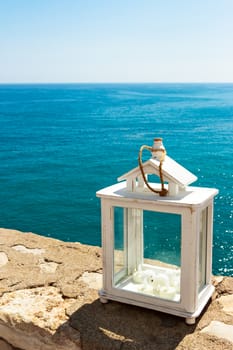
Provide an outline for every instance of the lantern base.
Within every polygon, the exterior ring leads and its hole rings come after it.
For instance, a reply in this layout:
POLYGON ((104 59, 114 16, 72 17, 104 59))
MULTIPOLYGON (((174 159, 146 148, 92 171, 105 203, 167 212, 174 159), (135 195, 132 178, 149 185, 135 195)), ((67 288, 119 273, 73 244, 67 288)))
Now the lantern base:
POLYGON ((134 272, 131 276, 127 276, 121 279, 119 283, 115 285, 116 288, 127 291, 131 292, 138 293, 148 296, 156 297, 161 299, 173 301, 178 302, 180 301, 180 269, 174 265, 170 265, 166 267, 147 264, 140 264, 139 269, 134 272))
POLYGON ((189 312, 183 309, 180 303, 174 302, 168 302, 168 304, 160 304, 161 299, 156 298, 155 302, 151 302, 151 297, 147 297, 143 296, 142 299, 137 297, 137 293, 133 293, 125 291, 119 291, 115 288, 112 289, 111 293, 109 293, 104 290, 103 289, 99 291, 100 301, 102 303, 108 303, 109 300, 111 300, 137 306, 142 307, 169 314, 184 318, 187 325, 192 325, 196 323, 196 318, 200 316, 201 313, 212 296, 215 290, 214 286, 208 284, 200 294, 198 306, 194 312, 189 312), (180 304, 180 310, 179 307, 180 304))
POLYGON ((104 294, 103 290, 100 290, 99 293, 98 292, 100 298, 99 299, 102 304, 106 304, 110 301, 105 297, 104 298, 104 294))
POLYGON ((186 324, 189 325, 194 325, 196 322, 196 318, 192 317, 188 318, 186 318, 185 321, 186 324))
POLYGON ((108 299, 101 297, 100 296, 100 301, 102 304, 106 304, 110 301, 108 299))

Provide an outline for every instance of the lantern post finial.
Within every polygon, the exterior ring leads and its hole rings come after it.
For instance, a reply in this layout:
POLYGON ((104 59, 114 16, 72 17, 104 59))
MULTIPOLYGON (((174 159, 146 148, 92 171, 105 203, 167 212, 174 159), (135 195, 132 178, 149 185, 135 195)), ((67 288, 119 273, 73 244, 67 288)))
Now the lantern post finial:
POLYGON ((164 160, 166 155, 166 151, 164 147, 162 142, 162 138, 154 138, 154 143, 152 147, 148 146, 145 145, 141 146, 138 157, 138 162, 142 177, 143 177, 144 182, 148 189, 155 193, 159 194, 161 196, 166 196, 168 192, 164 185, 163 173, 162 168, 162 164, 164 160), (152 159, 158 160, 159 162, 159 174, 161 185, 161 190, 156 190, 152 187, 150 185, 147 180, 143 167, 142 158, 142 151, 147 150, 151 151, 152 155, 152 159))

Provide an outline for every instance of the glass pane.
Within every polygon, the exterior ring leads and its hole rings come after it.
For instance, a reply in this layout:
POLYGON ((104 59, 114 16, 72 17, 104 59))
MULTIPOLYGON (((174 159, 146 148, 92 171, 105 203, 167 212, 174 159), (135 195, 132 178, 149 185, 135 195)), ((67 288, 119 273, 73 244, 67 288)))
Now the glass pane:
POLYGON ((144 211, 144 259, 153 259, 157 260, 161 262, 179 266, 181 265, 181 215, 176 214, 156 212, 148 211, 144 211))
POLYGON ((114 282, 116 287, 125 290, 164 299, 171 300, 178 302, 180 299, 180 273, 181 251, 181 215, 155 212, 151 211, 144 211, 140 209, 130 209, 114 208, 114 227, 115 231, 114 246, 114 282))
POLYGON ((126 274, 126 258, 125 243, 124 232, 124 209, 119 207, 114 207, 114 239, 114 283, 118 283, 121 278, 126 274))
POLYGON ((199 291, 203 288, 206 283, 206 259, 207 251, 206 253, 207 245, 207 208, 206 208, 201 212, 200 217, 200 225, 199 244, 199 291))
POLYGON ((180 283, 181 249, 181 215, 168 213, 144 211, 144 261, 143 270, 146 277, 144 281, 144 293, 153 294, 154 296, 170 300, 179 301, 180 299, 180 283))

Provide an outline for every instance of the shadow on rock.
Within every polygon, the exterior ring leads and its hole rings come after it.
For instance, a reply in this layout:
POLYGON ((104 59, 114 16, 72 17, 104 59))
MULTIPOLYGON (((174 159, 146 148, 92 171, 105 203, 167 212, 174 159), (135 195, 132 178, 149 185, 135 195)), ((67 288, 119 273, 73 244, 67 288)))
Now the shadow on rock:
POLYGON ((90 304, 86 304, 71 315, 69 322, 71 326, 79 331, 81 336, 82 350, 108 350, 112 349, 129 350, 133 349, 142 350, 170 350, 175 349, 185 336, 193 332, 196 326, 187 326, 183 318, 178 317, 134 306, 123 304, 116 302, 110 302, 107 304, 102 304, 97 300, 90 304))

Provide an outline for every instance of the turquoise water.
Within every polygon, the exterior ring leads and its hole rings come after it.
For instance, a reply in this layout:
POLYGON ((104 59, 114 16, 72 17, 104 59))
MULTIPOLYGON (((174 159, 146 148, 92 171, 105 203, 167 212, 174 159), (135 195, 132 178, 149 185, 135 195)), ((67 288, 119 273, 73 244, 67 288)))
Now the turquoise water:
POLYGON ((233 230, 232 226, 233 202, 232 146, 233 142, 233 84, 71 84, 41 85, 0 85, 0 122, 1 127, 0 150, 0 227, 10 228, 28 231, 69 241, 78 241, 89 244, 101 245, 99 200, 95 195, 97 190, 116 182, 117 177, 136 166, 139 147, 143 144, 151 145, 155 136, 162 136, 169 155, 199 177, 195 185, 219 188, 220 192, 215 201, 213 272, 217 274, 233 275, 233 230))

